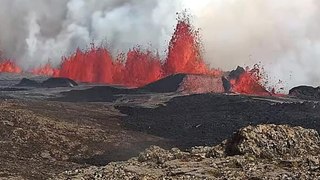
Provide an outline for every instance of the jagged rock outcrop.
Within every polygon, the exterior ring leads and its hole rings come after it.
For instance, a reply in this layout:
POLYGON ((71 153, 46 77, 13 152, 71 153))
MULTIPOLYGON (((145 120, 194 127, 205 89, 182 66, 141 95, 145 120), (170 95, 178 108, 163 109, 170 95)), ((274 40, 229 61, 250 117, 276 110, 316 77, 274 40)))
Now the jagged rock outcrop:
POLYGON ((232 139, 227 142, 226 150, 227 154, 232 155, 236 155, 251 154, 261 158, 281 158, 300 157, 306 154, 311 155, 316 155, 320 154, 320 141, 318 132, 314 130, 305 129, 301 127, 290 127, 286 125, 260 125, 258 126, 250 126, 242 129, 235 133, 232 139))
POLYGON ((188 151, 184 152, 176 148, 169 150, 165 150, 159 147, 153 146, 141 153, 139 157, 131 159, 125 162, 121 162, 111 163, 104 167, 92 167, 65 172, 55 177, 58 179, 78 178, 87 179, 313 179, 320 176, 320 159, 318 155, 320 151, 319 134, 314 130, 308 129, 304 129, 300 127, 292 127, 285 125, 260 125, 258 126, 251 126, 241 129, 233 135, 231 139, 225 141, 218 146, 210 147, 195 147, 188 151))
POLYGON ((303 99, 312 100, 320 100, 320 87, 316 87, 316 88, 309 86, 300 86, 293 88, 289 91, 289 95, 295 97, 303 99))

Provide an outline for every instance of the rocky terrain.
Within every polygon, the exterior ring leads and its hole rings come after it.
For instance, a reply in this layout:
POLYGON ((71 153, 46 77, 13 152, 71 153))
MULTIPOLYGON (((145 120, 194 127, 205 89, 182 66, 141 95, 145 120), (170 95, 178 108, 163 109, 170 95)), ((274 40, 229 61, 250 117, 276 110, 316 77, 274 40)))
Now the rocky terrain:
POLYGON ((317 179, 320 175, 320 160, 319 156, 320 150, 320 137, 316 131, 299 127, 292 127, 281 125, 260 125, 258 126, 249 126, 238 131, 229 139, 216 146, 210 147, 194 147, 187 151, 182 151, 176 148, 169 150, 165 150, 156 146, 152 146, 136 157, 124 162, 109 163, 109 165, 101 167, 92 167, 67 171, 52 179, 157 179, 258 179, 317 179))
POLYGON ((121 127, 119 118, 120 114, 111 106, 83 104, 74 104, 34 101, 8 100, 0 100, 0 169, 0 178, 33 179, 46 179, 60 172, 78 167, 86 167, 90 164, 98 165, 107 163, 113 161, 126 160, 153 144, 163 145, 165 141, 161 138, 127 130, 121 127))
MULTIPOLYGON (((216 89, 209 89, 198 86, 194 92, 210 90, 210 93, 194 94, 183 90, 190 85, 190 81, 219 83, 219 87, 223 85, 222 81, 205 77, 180 75, 169 77, 170 82, 154 84, 141 88, 129 89, 117 86, 95 85, 79 83, 77 87, 73 82, 65 79, 50 82, 50 88, 36 85, 32 87, 17 86, 23 77, 0 76, 0 179, 195 179, 315 179, 319 174, 319 153, 320 103, 317 97, 317 88, 310 92, 300 88, 286 97, 258 96, 248 96, 226 93, 213 93, 216 89), (301 98, 300 94, 306 94, 314 98, 301 98), (159 88, 160 92, 153 91, 159 88), (163 85, 169 83, 168 87, 163 85)), ((47 81, 42 77, 28 77, 31 81, 24 81, 27 85, 47 81)))

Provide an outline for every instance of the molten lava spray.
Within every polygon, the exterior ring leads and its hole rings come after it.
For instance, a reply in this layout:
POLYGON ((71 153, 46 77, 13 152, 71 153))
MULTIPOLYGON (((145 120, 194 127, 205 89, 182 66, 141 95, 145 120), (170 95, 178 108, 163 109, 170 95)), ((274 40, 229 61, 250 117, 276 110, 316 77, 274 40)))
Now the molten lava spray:
POLYGON ((130 50, 127 54, 127 59, 125 64, 124 73, 123 71, 124 76, 123 80, 121 84, 124 84, 130 86, 142 86, 152 82, 158 80, 164 76, 163 72, 163 68, 160 61, 159 57, 155 56, 151 51, 148 51, 144 52, 138 49, 132 49, 134 50, 130 50))
POLYGON ((260 69, 258 65, 255 65, 253 69, 249 70, 248 69, 237 77, 230 80, 231 85, 232 87, 232 91, 235 92, 242 94, 247 94, 258 95, 267 96, 272 94, 268 91, 266 89, 261 83, 262 80, 264 80, 264 78, 260 71, 260 69))
POLYGON ((33 73, 51 75, 70 78, 82 82, 119 84, 134 87, 142 86, 169 75, 179 73, 204 74, 218 76, 222 74, 220 70, 210 69, 204 62, 201 55, 201 44, 199 38, 199 34, 191 25, 187 16, 184 15, 179 18, 176 28, 169 45, 167 58, 162 61, 158 55, 149 50, 144 50, 138 47, 131 49, 126 55, 122 54, 115 60, 113 59, 109 50, 105 48, 92 46, 89 50, 85 51, 77 50, 74 54, 69 57, 64 57, 61 65, 59 69, 54 69, 49 65, 33 70, 33 73))
POLYGON ((13 73, 21 73, 22 71, 23 70, 14 63, 14 62, 7 60, 0 62, 0 72, 13 73))
POLYGON ((59 76, 60 72, 59 74, 59 69, 53 68, 49 63, 44 66, 37 68, 33 69, 32 72, 34 74, 39 75, 54 76, 59 76))
POLYGON ((209 69, 207 65, 204 62, 201 55, 201 43, 199 37, 199 31, 195 30, 190 23, 188 16, 183 14, 182 16, 178 17, 178 23, 176 27, 175 31, 169 45, 168 54, 167 60, 164 65, 165 71, 167 75, 171 74, 180 73, 206 74, 211 74, 217 76, 221 74, 222 71, 209 69))

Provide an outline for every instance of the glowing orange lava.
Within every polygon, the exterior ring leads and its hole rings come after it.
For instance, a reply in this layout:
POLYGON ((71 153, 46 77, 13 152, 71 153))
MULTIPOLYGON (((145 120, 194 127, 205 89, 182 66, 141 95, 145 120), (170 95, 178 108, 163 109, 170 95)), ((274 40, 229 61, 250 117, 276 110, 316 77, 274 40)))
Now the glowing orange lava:
POLYGON ((246 94, 257 95, 268 96, 272 94, 268 91, 266 89, 261 83, 261 82, 263 79, 262 75, 260 74, 260 70, 259 66, 256 65, 252 70, 247 70, 238 77, 235 79, 231 79, 230 82, 232 87, 232 91, 237 92, 235 93, 246 94))
POLYGON ((163 72, 161 62, 159 58, 155 56, 152 52, 148 51, 142 51, 138 49, 133 49, 128 52, 124 70, 123 75, 124 75, 123 82, 120 84, 124 84, 128 86, 142 86, 160 79, 163 77, 163 72))
POLYGON ((55 68, 54 68, 49 64, 45 64, 47 65, 37 68, 33 69, 32 72, 32 73, 37 75, 52 76, 58 76, 59 74, 59 69, 55 68))
POLYGON ((179 73, 203 74, 217 76, 222 74, 220 70, 214 70, 209 68, 204 62, 201 56, 201 49, 200 42, 198 38, 198 32, 193 29, 187 18, 182 18, 178 23, 173 36, 170 42, 167 58, 163 61, 154 53, 148 50, 143 50, 140 48, 134 48, 124 55, 116 60, 114 60, 106 48, 96 47, 92 46, 89 50, 85 51, 77 50, 72 56, 63 58, 61 66, 58 71, 54 69, 50 70, 50 66, 46 66, 42 69, 40 68, 33 72, 36 74, 50 74, 63 77, 67 77, 81 82, 102 83, 119 84, 134 87, 139 87, 160 79, 169 75, 179 73))
POLYGON ((21 73, 22 71, 22 69, 13 62, 8 60, 3 60, 5 61, 0 62, 0 74, 1 72, 10 73, 21 73))
POLYGON ((207 65, 204 62, 201 55, 201 45, 199 37, 199 32, 195 30, 190 23, 187 17, 183 16, 178 19, 178 23, 176 27, 175 31, 169 45, 168 54, 167 60, 164 65, 166 74, 184 73, 203 74, 211 74, 217 76, 221 75, 221 71, 209 69, 207 65))

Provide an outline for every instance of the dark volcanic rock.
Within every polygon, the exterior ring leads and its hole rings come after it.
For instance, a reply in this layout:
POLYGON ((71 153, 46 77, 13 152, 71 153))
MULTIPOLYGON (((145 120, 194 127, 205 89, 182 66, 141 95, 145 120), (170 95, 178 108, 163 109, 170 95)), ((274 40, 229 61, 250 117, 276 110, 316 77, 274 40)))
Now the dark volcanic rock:
POLYGON ((226 77, 222 77, 223 86, 225 90, 226 93, 227 91, 227 93, 231 92, 232 86, 230 82, 226 77))
POLYGON ((173 93, 177 92, 187 94, 215 93, 221 93, 225 92, 222 79, 204 75, 182 74, 176 74, 152 83, 140 88, 136 88, 130 89, 121 87, 103 86, 97 86, 89 89, 83 90, 74 90, 67 92, 62 92, 63 98, 55 98, 54 100, 62 101, 81 102, 112 102, 116 100, 123 95, 137 94, 148 93, 173 93))
POLYGON ((8 87, 6 88, 0 88, 0 91, 14 92, 17 91, 25 91, 29 89, 20 88, 16 88, 8 87))
POLYGON ((191 94, 206 93, 224 93, 225 91, 222 79, 219 77, 215 77, 206 75, 188 74, 174 74, 176 75, 171 75, 155 82, 149 84, 141 88, 142 89, 151 92, 159 93, 163 93, 178 92, 191 94))
POLYGON ((238 79, 242 74, 246 72, 245 69, 239 66, 238 66, 236 70, 231 71, 229 75, 229 79, 238 79))
POLYGON ((73 87, 79 85, 76 82, 68 78, 49 78, 49 79, 41 83, 41 86, 44 87, 48 88, 65 87, 73 87))
POLYGON ((66 92, 61 93, 65 97, 53 99, 56 100, 60 101, 77 102, 112 102, 119 98, 119 95, 124 94, 137 94, 141 92, 141 90, 137 89, 132 89, 120 88, 108 86, 97 86, 92 88, 84 90, 74 90, 66 92))
POLYGON ((227 75, 222 77, 223 86, 226 92, 232 92, 232 83, 231 85, 230 80, 235 80, 239 79, 242 74, 246 72, 245 69, 239 66, 234 70, 233 70, 227 75))
POLYGON ((129 129, 146 133, 166 138, 171 139, 176 143, 176 147, 184 149, 194 146, 216 144, 229 137, 234 132, 241 128, 245 127, 249 125, 267 124, 271 123, 276 124, 287 124, 297 126, 301 126, 305 128, 312 128, 320 132, 320 104, 316 102, 283 102, 270 99, 270 101, 259 98, 244 96, 240 96, 216 94, 201 94, 197 95, 193 95, 173 98, 163 106, 156 108, 130 107, 121 106, 117 108, 123 113, 129 115, 123 117, 125 126, 129 129))
POLYGON ((289 91, 289 95, 292 96, 303 99, 316 100, 320 100, 320 87, 315 88, 310 86, 299 86, 294 88, 289 91))
POLYGON ((17 84, 15 85, 18 87, 40 87, 41 85, 40 83, 34 80, 29 79, 25 78, 24 78, 17 84))
POLYGON ((179 85, 181 84, 183 80, 186 76, 186 74, 175 74, 159 80, 155 82, 149 84, 141 88, 151 92, 162 93, 175 92, 179 89, 179 85))

